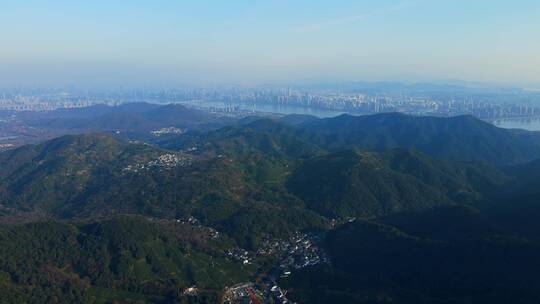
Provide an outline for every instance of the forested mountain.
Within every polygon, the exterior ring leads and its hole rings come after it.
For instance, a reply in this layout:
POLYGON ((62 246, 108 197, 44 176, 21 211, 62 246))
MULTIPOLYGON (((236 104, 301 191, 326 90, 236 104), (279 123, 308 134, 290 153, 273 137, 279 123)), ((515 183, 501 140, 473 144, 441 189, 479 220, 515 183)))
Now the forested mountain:
POLYGON ((98 105, 79 109, 61 109, 53 111, 40 113, 28 112, 17 115, 21 119, 32 126, 41 128, 63 130, 71 132, 94 132, 117 131, 139 136, 146 135, 151 131, 169 127, 184 128, 208 128, 221 126, 228 122, 226 118, 221 118, 203 111, 189 108, 179 104, 159 105, 144 103, 130 103, 117 106, 98 105))
POLYGON ((285 166, 274 168, 270 160, 267 167, 261 158, 255 163, 242 163, 240 158, 225 157, 221 155, 209 157, 156 149, 147 145, 128 143, 106 135, 80 135, 62 137, 36 146, 26 146, 0 155, 0 164, 2 171, 0 182, 0 191, 3 214, 12 216, 39 215, 65 219, 95 217, 133 213, 166 218, 184 217, 195 215, 206 224, 210 224, 230 232, 242 243, 250 242, 261 232, 284 235, 297 229, 323 227, 323 218, 308 210, 301 208, 303 202, 276 186, 265 186, 266 182, 277 178, 273 172, 285 166), (273 220, 280 225, 271 225, 273 220))
POLYGON ((297 272, 291 277, 282 281, 294 291, 294 299, 304 303, 534 303, 539 297, 540 281, 535 277, 540 268, 540 243, 520 236, 499 226, 496 220, 486 216, 478 210, 467 207, 444 207, 418 214, 412 213, 396 218, 389 218, 382 221, 358 221, 342 226, 326 236, 327 246, 333 262, 332 266, 321 266, 297 272))
POLYGON ((279 279, 279 285, 288 286, 290 298, 307 303, 534 303, 540 283, 534 275, 540 268, 539 161, 526 162, 540 155, 538 133, 502 130, 469 117, 439 118, 387 114, 362 117, 343 116, 327 119, 304 116, 241 119, 216 128, 222 123, 175 106, 136 104, 122 110, 97 107, 91 115, 80 110, 48 119, 50 124, 84 123, 88 118, 118 127, 123 120, 136 141, 108 134, 70 135, 0 153, 0 286, 12 302, 39 303, 44 297, 49 302, 168 302, 218 303, 224 287, 251 280, 266 286, 286 269, 293 269, 292 276, 279 279), (148 138, 149 122, 171 126, 208 125, 178 134, 148 138), (315 234, 321 243, 310 243, 299 256, 288 256, 307 242, 296 238, 288 248, 282 243, 301 234, 315 234), (180 291, 194 284, 203 291, 196 297, 186 296, 180 291), (310 260, 313 247, 324 252, 310 260), (292 259, 294 267, 284 268, 280 265, 292 259))
POLYGON ((344 115, 332 118, 310 121, 302 125, 302 134, 323 147, 333 150, 340 150, 346 147, 381 150, 398 147, 413 148, 436 157, 464 161, 487 161, 497 164, 510 164, 529 161, 540 157, 540 133, 515 130, 507 130, 499 128, 470 116, 461 116, 448 118, 428 117, 417 117, 394 113, 365 116, 356 116, 344 115))
POLYGON ((307 206, 326 216, 333 217, 371 217, 409 210, 427 209, 435 206, 453 204, 466 204, 480 201, 483 197, 482 191, 493 189, 505 183, 506 179, 503 174, 492 168, 475 164, 436 161, 425 155, 411 150, 398 149, 382 153, 362 152, 351 150, 326 155, 307 160, 292 175, 288 182, 289 189, 305 201, 307 206))
POLYGON ((156 303, 187 303, 188 299, 183 293, 184 289, 195 285, 204 291, 199 300, 204 303, 216 303, 219 298, 218 292, 221 288, 249 278, 251 268, 223 258, 222 249, 229 246, 225 240, 213 240, 206 230, 166 221, 152 222, 136 217, 119 217, 99 222, 77 223, 43 222, 18 225, 0 225, 0 284, 3 303, 107 303, 114 301, 125 303, 151 302, 156 303))
POLYGON ((331 118, 320 119, 309 115, 291 115, 273 118, 274 124, 260 122, 261 119, 255 116, 236 119, 221 117, 177 104, 157 105, 142 103, 133 103, 113 107, 101 105, 78 109, 60 110, 40 113, 26 112, 17 115, 18 119, 29 126, 47 130, 55 134, 66 134, 97 132, 114 132, 123 138, 136 139, 169 148, 177 148, 182 145, 204 140, 209 136, 206 131, 217 130, 214 137, 224 133, 221 127, 254 129, 258 123, 265 133, 277 132, 330 151, 338 151, 353 148, 382 151, 393 148, 412 148, 437 158, 460 161, 486 161, 498 165, 509 165, 531 161, 540 157, 540 133, 498 128, 471 116, 437 117, 412 116, 394 113, 360 116, 343 115, 331 118))
POLYGON ((28 146, 0 154, 2 204, 5 210, 42 212, 62 218, 103 215, 121 213, 135 213, 160 216, 188 213, 202 213, 203 217, 214 223, 219 217, 209 217, 207 213, 221 203, 226 210, 215 210, 222 215, 248 202, 271 204, 276 207, 310 210, 328 218, 371 217, 408 210, 423 209, 446 204, 466 204, 480 201, 483 197, 482 193, 506 182, 505 175, 486 165, 438 161, 412 150, 393 150, 385 153, 365 152, 351 150, 328 154, 316 146, 306 142, 288 132, 290 128, 269 120, 261 120, 242 127, 230 127, 209 133, 205 138, 205 143, 195 154, 162 150, 141 144, 128 143, 106 135, 86 135, 62 137, 36 146, 28 146))
POLYGON ((259 153, 278 158, 301 159, 320 154, 324 151, 315 144, 295 134, 296 129, 288 125, 272 119, 258 119, 247 124, 229 126, 218 130, 209 132, 203 137, 202 141, 207 145, 206 150, 210 149, 222 153, 226 153, 230 155, 249 155, 255 153, 259 153))
MULTIPOLYGON (((511 165, 527 162, 540 158, 540 132, 502 129, 471 116, 460 116, 447 118, 435 117, 412 116, 396 113, 381 114, 364 116, 341 115, 336 117, 321 119, 310 116, 296 115, 290 115, 275 119, 256 119, 252 117, 245 122, 234 124, 229 129, 240 130, 256 130, 277 135, 287 133, 289 137, 293 137, 305 143, 309 143, 325 150, 338 152, 347 149, 357 149, 383 151, 395 148, 412 148, 436 158, 458 161, 482 161, 491 163, 495 165, 511 165)), ((215 134, 223 134, 224 130, 217 130, 215 134)), ((204 138, 206 134, 198 134, 204 138)))

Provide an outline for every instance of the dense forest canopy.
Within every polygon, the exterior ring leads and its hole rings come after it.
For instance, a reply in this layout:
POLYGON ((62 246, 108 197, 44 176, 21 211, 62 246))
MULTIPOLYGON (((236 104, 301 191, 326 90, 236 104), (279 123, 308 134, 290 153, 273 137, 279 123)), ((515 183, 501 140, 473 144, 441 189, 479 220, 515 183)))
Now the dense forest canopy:
POLYGON ((346 115, 325 119, 299 115, 269 118, 248 117, 240 120, 219 119, 205 113, 178 106, 161 107, 145 104, 135 104, 114 109, 97 107, 90 112, 79 110, 49 113, 32 121, 38 127, 71 129, 84 134, 64 136, 0 153, 0 283, 5 303, 125 302, 184 303, 215 303, 225 299, 227 287, 250 281, 260 286, 267 285, 282 257, 267 247, 298 237, 299 233, 316 234, 323 254, 274 282, 289 289, 289 299, 303 303, 533 303, 539 296, 540 281, 534 276, 540 270, 539 181, 540 137, 539 133, 499 129, 469 116, 449 118, 421 117, 391 114, 356 117, 346 115), (175 126, 173 134, 155 136, 149 133, 156 127, 175 126), (195 285, 198 293, 184 292, 195 285), (101 120, 92 129, 84 125, 101 120))

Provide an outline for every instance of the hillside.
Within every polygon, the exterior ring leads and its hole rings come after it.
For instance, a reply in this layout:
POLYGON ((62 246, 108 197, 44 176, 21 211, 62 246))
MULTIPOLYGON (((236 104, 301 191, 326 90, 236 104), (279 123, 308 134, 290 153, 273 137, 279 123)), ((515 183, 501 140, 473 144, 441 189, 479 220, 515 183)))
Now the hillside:
MULTIPOLYGON (((538 161, 499 168, 485 161, 499 151, 477 151, 482 162, 453 160, 452 154, 439 155, 433 143, 444 145, 451 137, 466 156, 474 147, 473 138, 461 134, 456 122, 476 124, 477 142, 502 140, 491 148, 521 137, 511 132, 499 138, 499 129, 483 132, 484 124, 466 117, 451 119, 406 117, 391 115, 369 117, 384 126, 384 116, 396 125, 368 136, 354 130, 357 123, 321 130, 308 125, 331 121, 306 117, 270 119, 249 118, 218 129, 155 137, 161 147, 102 134, 70 135, 0 153, 0 279, 0 287, 12 302, 38 302, 45 297, 49 302, 104 302, 109 301, 169 303, 173 299, 198 303, 215 303, 223 287, 248 280, 272 282, 267 276, 281 273, 285 257, 300 266, 289 278, 280 278, 279 285, 289 287, 290 297, 302 303, 533 303, 539 286, 534 274, 540 269, 539 254, 538 161), (250 252, 254 267, 243 267, 224 255, 225 248, 250 252), (187 298, 179 291, 194 284, 203 289, 200 298, 187 298), (429 131, 411 131, 402 119, 429 131), (448 132, 441 142, 434 141, 436 132, 448 132), (380 139, 383 145, 357 148, 380 139), (316 267, 301 261, 311 254, 316 267), (423 135, 411 141, 406 132, 423 135), (275 255, 257 255, 261 249, 275 255), (337 131, 344 133, 333 139, 337 131)), ((133 105, 132 114, 168 118, 161 107, 143 105, 133 105)), ((179 115, 174 108, 165 108, 173 120, 179 115)), ((356 117, 341 116, 336 124, 356 117)), ((533 140, 535 133, 524 133, 533 140)))
POLYGON ((428 117, 417 117, 394 113, 363 116, 357 116, 343 115, 332 118, 309 121, 301 125, 301 134, 322 147, 333 150, 339 150, 349 147, 365 149, 383 150, 398 147, 413 148, 438 158, 442 158, 463 161, 486 161, 496 164, 510 164, 529 161, 540 157, 540 133, 515 130, 501 129, 470 116, 461 116, 448 118, 428 117))
POLYGON ((278 169, 286 169, 285 164, 277 164, 261 155, 247 163, 245 158, 198 155, 163 150, 146 145, 124 142, 107 135, 79 135, 62 137, 36 146, 27 146, 0 154, 0 177, 1 213, 8 218, 51 217, 65 219, 101 217, 116 214, 139 214, 163 218, 184 218, 195 215, 206 225, 210 225, 230 234, 242 245, 253 246, 262 232, 277 235, 287 235, 298 229, 324 227, 324 219, 312 212, 303 208, 300 200, 287 193, 278 185, 266 183, 283 177, 278 169))
POLYGON ((537 257, 540 252, 540 244, 500 229, 495 221, 473 209, 460 207, 445 207, 440 209, 379 222, 356 221, 339 228, 327 235, 326 247, 331 257, 332 265, 316 267, 297 272, 290 278, 281 280, 293 291, 292 298, 303 303, 533 303, 539 296, 538 291, 539 283, 535 275, 540 269, 540 262, 537 257))
POLYGON ((128 103, 117 106, 98 105, 79 109, 62 109, 49 112, 36 113, 28 112, 19 114, 20 119, 34 127, 72 132, 94 132, 117 131, 135 136, 149 136, 148 132, 170 127, 181 128, 205 128, 221 126, 228 121, 202 111, 189 108, 179 104, 160 105, 144 103, 128 103))
POLYGON ((250 276, 250 268, 226 259, 223 254, 223 249, 230 245, 223 239, 213 240, 205 230, 176 223, 164 222, 152 222, 136 217, 121 217, 99 222, 77 223, 42 222, 19 225, 0 225, 0 285, 2 289, 2 303, 109 303, 116 300, 125 303, 170 303, 174 301, 186 303, 188 299, 182 292, 188 287, 195 286, 202 290, 197 303, 216 303, 219 296, 216 291, 225 286, 244 281, 250 276))
POLYGON ((101 105, 78 109, 59 110, 40 113, 27 112, 18 114, 18 118, 25 127, 37 128, 48 134, 67 134, 97 132, 116 132, 120 137, 140 140, 168 148, 176 148, 206 140, 209 135, 207 131, 217 130, 214 135, 224 134, 225 130, 218 130, 223 127, 230 128, 229 132, 241 128, 254 129, 254 125, 259 124, 269 128, 263 132, 270 133, 276 132, 284 134, 285 129, 289 138, 308 143, 322 149, 336 152, 345 149, 358 149, 382 151, 393 148, 412 148, 437 158, 460 161, 485 161, 497 165, 508 165, 525 162, 540 158, 540 133, 498 128, 471 116, 443 117, 413 116, 396 113, 390 113, 362 116, 343 115, 331 118, 321 119, 307 115, 289 115, 272 119, 263 119, 256 117, 248 117, 236 119, 220 117, 178 104, 158 105, 143 103, 134 103, 112 107, 101 105), (270 126, 269 120, 274 122, 274 126, 270 126))
POLYGON ((167 151, 141 144, 127 143, 106 135, 86 135, 62 137, 36 146, 26 146, 0 155, 0 191, 4 213, 25 211, 65 218, 96 216, 120 213, 133 213, 164 217, 195 215, 214 225, 231 226, 229 220, 246 213, 245 206, 262 210, 261 217, 271 218, 270 213, 299 216, 312 225, 317 222, 315 212, 327 218, 372 217, 409 210, 424 209, 447 204, 467 204, 482 201, 486 192, 507 181, 505 176, 495 169, 486 165, 438 161, 418 152, 400 149, 382 153, 348 150, 330 154, 292 134, 291 128, 271 120, 259 120, 247 125, 227 127, 207 134, 202 145, 192 153, 167 151))
POLYGON ((86 197, 94 191, 104 191, 112 180, 123 175, 122 171, 130 165, 143 164, 159 158, 165 151, 157 150, 144 145, 131 144, 119 141, 107 135, 93 135, 64 136, 35 146, 30 145, 0 154, 0 165, 2 169, 0 175, 0 192, 3 196, 2 203, 7 207, 30 208, 48 212, 54 212, 59 208, 63 208, 72 201, 86 197))
POLYGON ((441 205, 474 203, 483 199, 483 192, 501 185, 506 181, 505 175, 488 166, 480 167, 474 164, 437 161, 421 153, 409 150, 398 149, 382 153, 363 152, 352 150, 344 151, 313 158, 306 161, 293 173, 288 181, 287 186, 290 191, 304 200, 307 207, 331 218, 362 217, 371 217, 411 210, 426 209, 441 205))
POLYGON ((271 157, 280 158, 304 158, 323 153, 322 149, 316 145, 299 137, 295 133, 296 129, 275 119, 259 119, 246 124, 234 125, 222 128, 218 130, 209 132, 204 136, 203 141, 207 143, 206 150, 210 149, 220 153, 226 153, 230 155, 247 155, 255 153, 260 153, 271 157))

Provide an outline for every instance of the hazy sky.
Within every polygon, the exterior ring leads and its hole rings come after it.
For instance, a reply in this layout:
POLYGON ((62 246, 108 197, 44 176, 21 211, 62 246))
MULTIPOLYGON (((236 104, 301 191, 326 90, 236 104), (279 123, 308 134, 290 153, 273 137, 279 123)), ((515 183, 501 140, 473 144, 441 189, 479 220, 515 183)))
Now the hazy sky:
POLYGON ((524 83, 529 82, 540 83, 540 0, 347 0, 320 1, 316 0, 196 0, 191 1, 173 0, 52 0, 44 1, 22 0, 0 0, 0 81, 1 85, 22 84, 31 85, 80 83, 103 84, 156 84, 234 82, 249 83, 321 80, 385 80, 454 79, 524 83))

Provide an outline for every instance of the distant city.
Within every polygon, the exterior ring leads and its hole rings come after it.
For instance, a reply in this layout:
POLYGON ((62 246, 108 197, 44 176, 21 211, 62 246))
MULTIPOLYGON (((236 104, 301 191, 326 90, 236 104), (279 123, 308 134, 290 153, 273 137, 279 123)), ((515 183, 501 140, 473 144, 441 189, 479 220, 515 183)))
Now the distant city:
POLYGON ((241 115, 256 112, 271 112, 283 114, 310 114, 318 116, 334 116, 344 113, 362 115, 389 112, 397 112, 416 115, 451 116, 470 114, 487 121, 495 121, 509 119, 534 119, 540 117, 540 92, 517 89, 472 89, 467 87, 427 85, 375 84, 369 85, 304 86, 288 87, 258 87, 252 88, 232 87, 160 90, 129 90, 97 92, 38 90, 15 90, 0 92, 0 110, 9 111, 48 111, 57 109, 86 107, 98 104, 116 105, 132 102, 147 102, 160 104, 173 103, 181 103, 215 112, 241 115))

